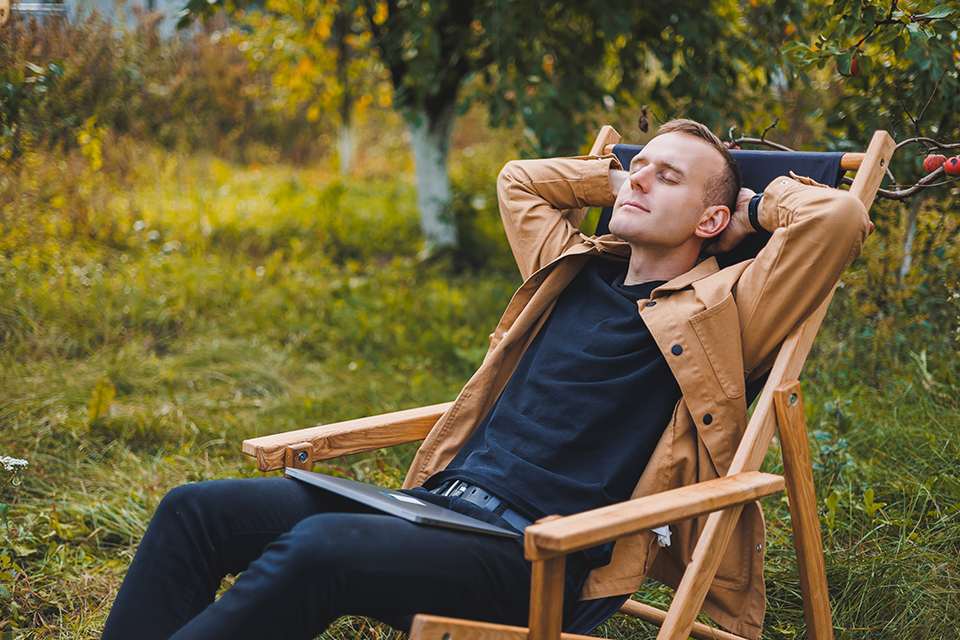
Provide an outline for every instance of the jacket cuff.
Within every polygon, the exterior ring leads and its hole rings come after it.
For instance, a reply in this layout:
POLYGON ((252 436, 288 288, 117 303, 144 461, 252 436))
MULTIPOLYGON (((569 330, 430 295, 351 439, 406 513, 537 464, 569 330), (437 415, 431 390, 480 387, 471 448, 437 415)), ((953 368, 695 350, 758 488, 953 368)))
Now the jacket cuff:
POLYGON ((592 206, 608 207, 615 203, 616 197, 611 190, 609 173, 611 169, 621 169, 620 163, 614 155, 584 158, 580 168, 580 179, 575 183, 578 197, 592 206))
POLYGON ((780 176, 772 181, 763 192, 763 196, 759 204, 758 219, 762 227, 771 233, 782 226, 778 213, 781 201, 787 192, 801 185, 795 180, 786 176, 780 176))

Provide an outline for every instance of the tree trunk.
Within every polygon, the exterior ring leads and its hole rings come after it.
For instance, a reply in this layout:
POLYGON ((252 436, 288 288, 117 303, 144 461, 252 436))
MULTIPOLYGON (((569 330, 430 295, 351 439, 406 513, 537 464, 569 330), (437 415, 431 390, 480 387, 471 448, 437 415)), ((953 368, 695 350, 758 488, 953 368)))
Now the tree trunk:
POLYGON ((914 239, 917 219, 924 199, 922 195, 917 195, 911 203, 905 226, 905 230, 902 253, 901 266, 898 280, 902 283, 909 273, 912 263, 912 257, 911 252, 914 239))
POLYGON ((454 118, 455 108, 452 103, 442 109, 438 115, 432 116, 422 108, 408 119, 408 123, 416 168, 418 196, 422 232, 426 240, 428 250, 455 245, 457 241, 456 229, 451 210, 451 192, 447 167, 447 157, 454 118))
POLYGON ((337 139, 336 143, 338 154, 338 170, 339 174, 345 176, 349 175, 352 167, 352 158, 354 145, 352 124, 349 120, 339 125, 337 131, 337 139))
POLYGON ((339 107, 340 121, 337 132, 338 172, 343 176, 349 175, 352 167, 352 159, 354 147, 352 112, 353 97, 349 74, 349 67, 351 60, 351 49, 345 38, 351 33, 350 26, 350 13, 340 6, 334 18, 333 36, 336 40, 337 56, 336 70, 337 76, 342 92, 342 96, 339 107))

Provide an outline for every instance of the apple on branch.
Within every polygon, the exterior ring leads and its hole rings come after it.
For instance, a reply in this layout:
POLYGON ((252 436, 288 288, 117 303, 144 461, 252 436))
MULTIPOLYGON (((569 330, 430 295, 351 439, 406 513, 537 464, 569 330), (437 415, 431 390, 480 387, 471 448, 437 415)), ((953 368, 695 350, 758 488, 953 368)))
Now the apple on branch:
POLYGON ((960 176, 960 157, 955 156, 947 160, 943 166, 945 173, 950 176, 955 177, 960 176))
POLYGON ((943 154, 928 154, 923 161, 923 171, 928 174, 932 173, 944 165, 947 159, 943 154))

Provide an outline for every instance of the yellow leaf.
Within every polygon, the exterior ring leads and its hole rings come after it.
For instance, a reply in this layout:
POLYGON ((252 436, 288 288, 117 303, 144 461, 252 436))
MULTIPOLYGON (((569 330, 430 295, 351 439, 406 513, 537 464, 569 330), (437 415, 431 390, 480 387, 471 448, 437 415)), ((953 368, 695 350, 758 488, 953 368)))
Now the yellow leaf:
POLYGON ((387 19, 388 15, 388 11, 386 2, 378 2, 376 12, 372 19, 375 24, 380 25, 387 19))
POLYGON ((114 399, 116 394, 115 385, 105 376, 97 385, 90 403, 88 411, 88 422, 92 423, 105 413, 114 399))
POLYGON ((312 104, 307 111, 306 117, 309 122, 315 122, 319 120, 321 111, 320 106, 316 104, 312 104))
POLYGON ((320 38, 325 40, 330 37, 331 29, 331 25, 326 21, 321 20, 317 22, 316 31, 320 38))
POLYGON ((312 58, 304 56, 299 59, 296 71, 297 75, 308 75, 312 72, 314 68, 314 64, 312 58))
POLYGON ((544 72, 548 76, 552 76, 554 71, 554 58, 551 54, 547 54, 543 57, 542 64, 542 68, 544 72))

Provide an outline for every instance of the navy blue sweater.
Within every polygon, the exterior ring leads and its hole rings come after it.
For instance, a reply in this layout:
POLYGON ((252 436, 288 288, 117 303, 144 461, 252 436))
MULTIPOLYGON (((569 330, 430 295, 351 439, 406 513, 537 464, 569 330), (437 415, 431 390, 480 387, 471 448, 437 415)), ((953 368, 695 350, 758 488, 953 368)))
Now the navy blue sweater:
POLYGON ((453 478, 481 486, 534 520, 549 514, 567 515, 629 499, 682 393, 654 339, 638 314, 638 306, 660 282, 624 286, 625 265, 594 257, 559 297, 556 307, 526 352, 493 408, 447 468, 430 478, 424 487, 432 489, 453 478))

